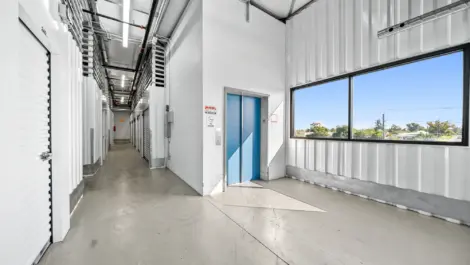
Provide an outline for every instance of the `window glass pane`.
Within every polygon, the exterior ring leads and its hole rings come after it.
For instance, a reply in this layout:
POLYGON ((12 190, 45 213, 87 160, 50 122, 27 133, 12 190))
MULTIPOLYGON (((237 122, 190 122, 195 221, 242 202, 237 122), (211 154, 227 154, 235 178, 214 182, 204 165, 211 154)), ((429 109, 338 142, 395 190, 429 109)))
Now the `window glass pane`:
POLYGON ((348 79, 344 79, 297 90, 293 91, 294 128, 296 137, 319 138, 348 138, 348 79))
POLYGON ((462 142, 463 102, 463 51, 454 53, 353 77, 353 138, 360 139, 424 141, 462 142))

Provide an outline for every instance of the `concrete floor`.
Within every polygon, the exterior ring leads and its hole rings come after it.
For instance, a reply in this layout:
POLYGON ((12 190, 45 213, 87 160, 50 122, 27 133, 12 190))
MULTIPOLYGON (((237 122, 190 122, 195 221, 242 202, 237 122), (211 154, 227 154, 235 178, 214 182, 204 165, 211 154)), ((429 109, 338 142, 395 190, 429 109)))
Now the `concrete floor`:
POLYGON ((210 264, 258 264, 372 264, 376 265, 401 264, 437 264, 470 265, 470 229, 433 218, 289 179, 257 183, 264 187, 230 187, 226 193, 210 197, 201 197, 169 170, 149 170, 145 161, 128 145, 118 145, 109 154, 108 159, 95 177, 88 180, 85 194, 72 218, 71 229, 64 242, 52 246, 41 261, 40 265, 89 265, 210 264))

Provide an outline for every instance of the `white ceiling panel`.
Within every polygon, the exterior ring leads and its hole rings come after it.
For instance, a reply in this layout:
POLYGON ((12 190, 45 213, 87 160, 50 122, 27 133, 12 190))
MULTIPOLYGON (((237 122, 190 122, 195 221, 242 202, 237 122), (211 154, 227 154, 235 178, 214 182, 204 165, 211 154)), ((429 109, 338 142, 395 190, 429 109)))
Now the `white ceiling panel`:
MULTIPOLYGON (((152 2, 152 0, 131 0, 131 8, 134 9, 139 10, 143 10, 147 12, 149 12, 151 8, 152 2)), ((123 1, 121 0, 120 0, 121 2, 123 1)), ((119 0, 114 0, 117 1, 119 0)), ((178 1, 180 0, 176 0, 178 1)))
POLYGON ((289 11, 291 3, 291 0, 253 0, 251 1, 259 5, 269 11, 275 15, 279 18, 284 18, 288 16, 289 11))
POLYGON ((179 0, 177 1, 169 1, 169 3, 167 7, 166 12, 161 22, 161 24, 157 34, 161 36, 168 37, 171 33, 171 32, 176 25, 180 16, 180 15, 184 10, 189 0, 179 0))
POLYGON ((297 11, 299 9, 305 5, 309 2, 311 1, 309 0, 296 0, 294 5, 293 12, 297 11))
MULTIPOLYGON (((102 0, 98 1, 97 2, 97 12, 104 15, 116 18, 117 19, 122 19, 122 11, 121 6, 102 0)), ((120 29, 122 32, 121 23, 108 19, 102 17, 98 17, 102 25, 106 26, 106 30, 112 30, 113 33, 117 33, 120 29)))
MULTIPOLYGON (((130 17, 131 23, 136 24, 140 26, 146 27, 146 25, 148 21, 148 15, 136 11, 132 11, 130 17)), ((130 26, 130 35, 129 33, 130 38, 132 38, 143 39, 143 38, 145 34, 145 29, 140 28, 132 26, 130 26)))
POLYGON ((124 48, 122 45, 122 42, 113 40, 106 43, 107 48, 108 62, 109 65, 116 65, 127 68, 136 68, 136 63, 137 57, 139 50, 139 45, 130 43, 128 44, 128 48, 124 48))

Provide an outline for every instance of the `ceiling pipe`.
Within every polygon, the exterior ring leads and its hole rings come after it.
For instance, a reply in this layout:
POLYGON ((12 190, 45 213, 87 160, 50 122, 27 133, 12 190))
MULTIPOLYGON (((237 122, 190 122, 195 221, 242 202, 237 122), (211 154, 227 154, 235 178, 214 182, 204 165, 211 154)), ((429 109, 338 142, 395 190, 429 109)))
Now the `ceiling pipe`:
POLYGON ((89 14, 93 14, 99 17, 100 17, 114 21, 124 24, 125 24, 142 29, 147 29, 142 25, 138 25, 133 23, 127 22, 124 21, 113 17, 98 13, 93 13, 93 12, 89 10, 83 9, 82 11, 89 14))
MULTIPOLYGON (((142 58, 144 52, 146 47, 153 19, 155 16, 156 11, 158 4, 159 0, 153 0, 148 20, 144 37, 141 48, 139 54, 135 70, 135 72, 133 80, 131 87, 131 91, 133 91, 139 70, 141 66, 142 58)), ((135 93, 136 92, 131 92, 131 97, 129 102, 135 93)))

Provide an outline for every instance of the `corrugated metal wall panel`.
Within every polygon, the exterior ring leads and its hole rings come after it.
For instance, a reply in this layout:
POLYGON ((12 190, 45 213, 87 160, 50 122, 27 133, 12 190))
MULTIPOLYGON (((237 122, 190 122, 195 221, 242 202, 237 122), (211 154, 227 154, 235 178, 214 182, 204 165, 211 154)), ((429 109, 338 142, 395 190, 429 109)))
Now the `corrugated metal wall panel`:
POLYGON ((396 168, 395 165, 397 162, 395 154, 396 152, 395 146, 390 144, 384 144, 382 145, 378 145, 379 152, 378 157, 379 157, 378 162, 379 160, 378 169, 378 178, 377 182, 381 184, 390 185, 394 185, 395 177, 395 172, 396 168))
POLYGON ((446 169, 446 163, 442 163, 442 161, 446 161, 446 155, 448 148, 437 147, 427 146, 422 146, 421 151, 421 164, 423 165, 421 168, 420 191, 428 193, 432 193, 440 195, 445 196, 445 187, 447 184, 445 183, 446 169))
POLYGON ((305 144, 305 140, 301 140, 296 142, 296 163, 297 167, 305 168, 306 167, 305 162, 305 152, 306 148, 305 144))
MULTIPOLYGON (((451 0, 320 0, 287 22, 287 81, 290 87, 307 83, 408 57, 470 41, 470 10, 462 11, 451 15, 382 39, 376 37, 377 31, 455 1, 451 0)), ((315 140, 301 140, 289 139, 287 147, 288 154, 287 161, 288 165, 405 188, 470 201, 470 179, 467 174, 470 170, 470 148, 450 147, 339 142, 315 140)))
POLYGON ((412 0, 319 0, 304 11, 287 22, 288 78, 288 85, 293 86, 300 85, 345 73, 400 59, 470 41, 469 25, 470 10, 459 12, 382 39, 377 39, 377 32, 384 28, 448 4, 452 2, 451 0, 438 0, 434 1, 412 0))
POLYGON ((457 199, 470 200, 470 179, 469 175, 470 169, 470 149, 466 148, 449 148, 446 158, 446 166, 447 164, 445 180, 447 184, 445 192, 447 196, 457 199))
POLYGON ((470 179, 467 174, 470 170, 470 148, 412 145, 383 144, 371 143, 356 143, 332 141, 289 139, 288 165, 311 170, 388 185, 464 200, 470 200, 470 179))

